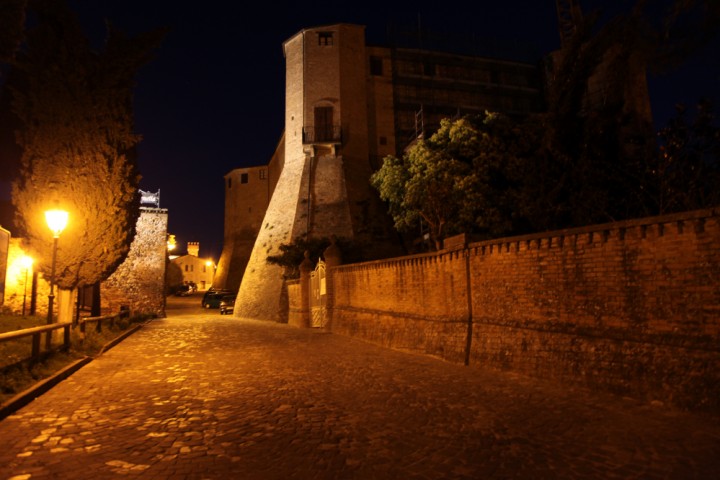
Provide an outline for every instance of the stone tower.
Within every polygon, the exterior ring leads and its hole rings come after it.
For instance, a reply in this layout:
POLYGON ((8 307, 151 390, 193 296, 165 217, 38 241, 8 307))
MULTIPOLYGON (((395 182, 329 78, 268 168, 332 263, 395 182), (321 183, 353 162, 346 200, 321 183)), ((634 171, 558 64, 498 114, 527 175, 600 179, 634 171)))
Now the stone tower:
POLYGON ((355 239, 370 238, 377 229, 370 205, 377 194, 368 183, 372 170, 369 159, 366 56, 364 26, 340 24, 303 30, 286 41, 283 46, 286 63, 286 91, 284 164, 261 226, 238 293, 235 316, 265 320, 286 321, 286 297, 283 292, 282 268, 266 263, 267 256, 280 253, 278 247, 301 236, 316 237, 336 236, 355 239))

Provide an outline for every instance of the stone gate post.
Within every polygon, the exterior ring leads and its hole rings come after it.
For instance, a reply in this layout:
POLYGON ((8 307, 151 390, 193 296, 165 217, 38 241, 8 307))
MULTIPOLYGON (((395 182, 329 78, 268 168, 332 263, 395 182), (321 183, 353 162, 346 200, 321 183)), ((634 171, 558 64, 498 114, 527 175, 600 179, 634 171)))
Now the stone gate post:
POLYGON ((300 270, 300 282, 301 304, 301 318, 299 327, 304 328, 309 328, 310 324, 310 275, 313 268, 312 263, 309 258, 309 251, 304 251, 304 259, 301 263, 299 268, 300 270))
POLYGON ((336 238, 333 234, 331 237, 331 245, 327 247, 323 253, 326 265, 326 316, 327 322, 325 326, 326 329, 331 330, 334 311, 334 294, 333 271, 333 267, 341 265, 342 261, 342 256, 340 248, 336 244, 336 238))

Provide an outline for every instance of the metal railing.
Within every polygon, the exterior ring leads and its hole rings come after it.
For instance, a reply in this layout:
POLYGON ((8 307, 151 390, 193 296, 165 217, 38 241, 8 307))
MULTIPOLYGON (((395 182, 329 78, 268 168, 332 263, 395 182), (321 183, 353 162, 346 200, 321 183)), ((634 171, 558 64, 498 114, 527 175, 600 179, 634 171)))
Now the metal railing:
POLYGON ((330 143, 341 143, 342 139, 342 129, 341 125, 332 125, 334 126, 329 126, 317 128, 313 126, 303 126, 303 144, 330 143))

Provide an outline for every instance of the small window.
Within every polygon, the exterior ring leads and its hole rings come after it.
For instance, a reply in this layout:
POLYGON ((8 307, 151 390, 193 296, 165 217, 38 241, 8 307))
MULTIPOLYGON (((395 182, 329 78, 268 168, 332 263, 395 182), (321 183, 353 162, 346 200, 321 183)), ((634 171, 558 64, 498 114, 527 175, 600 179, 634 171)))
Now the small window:
POLYGON ((193 272, 194 270, 194 265, 190 265, 190 272, 193 272))
POLYGON ((241 173, 240 178, 240 183, 243 184, 247 184, 248 182, 248 173, 241 173))
POLYGON ((233 179, 229 178, 227 180, 227 188, 230 189, 231 189, 232 184, 232 180, 233 179))
POLYGON ((429 76, 434 76, 435 74, 435 64, 434 64, 430 62, 425 62, 423 66, 424 71, 424 75, 429 76))
POLYGON ((267 171, 263 169, 262 168, 259 172, 259 178, 262 179, 266 179, 267 171))
POLYGON ((382 57, 372 56, 370 58, 370 71, 371 75, 376 76, 383 76, 383 66, 382 57))
POLYGON ((185 271, 188 272, 189 270, 189 265, 185 265, 185 271))
POLYGON ((322 46, 332 46, 333 44, 333 32, 319 32, 318 35, 319 45, 322 46))

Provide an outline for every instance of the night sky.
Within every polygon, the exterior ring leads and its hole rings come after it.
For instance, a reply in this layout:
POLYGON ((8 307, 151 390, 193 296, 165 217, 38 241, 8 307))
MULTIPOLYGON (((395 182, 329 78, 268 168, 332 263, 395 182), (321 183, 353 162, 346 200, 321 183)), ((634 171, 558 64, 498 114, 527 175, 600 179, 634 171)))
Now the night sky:
MULTIPOLYGON (((384 44, 389 26, 418 26, 442 32, 460 32, 484 39, 506 57, 535 60, 560 46, 554 0, 510 0, 487 2, 293 2, 281 5, 277 2, 257 3, 250 12, 246 2, 184 2, 160 0, 70 0, 71 7, 78 13, 89 37, 99 43, 104 35, 104 18, 130 35, 167 26, 170 30, 153 61, 139 71, 135 96, 136 131, 144 137, 139 148, 142 190, 161 191, 160 207, 169 209, 169 233, 176 235, 181 252, 188 241, 200 241, 200 256, 218 259, 222 248, 224 197, 223 175, 236 168, 266 164, 282 135, 284 115, 284 63, 282 43, 302 29, 333 23, 365 24, 368 44, 384 44)), ((656 126, 663 126, 678 101, 693 105, 702 96, 711 97, 720 110, 720 54, 718 39, 699 56, 691 60, 682 72, 660 78, 649 77, 656 126)), ((623 10, 635 2, 624 1, 582 1, 585 12, 609 3, 623 10)), ((6 197, 9 189, 5 183, 0 191, 6 197)))

